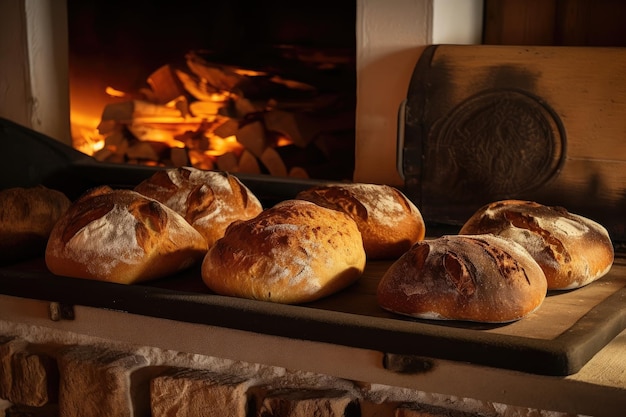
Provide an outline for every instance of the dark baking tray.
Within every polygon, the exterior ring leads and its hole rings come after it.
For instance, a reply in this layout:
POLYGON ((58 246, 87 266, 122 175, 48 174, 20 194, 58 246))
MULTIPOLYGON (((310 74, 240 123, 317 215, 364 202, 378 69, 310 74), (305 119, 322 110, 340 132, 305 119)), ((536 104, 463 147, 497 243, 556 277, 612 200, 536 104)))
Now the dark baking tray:
POLYGON ((201 281, 199 268, 192 269, 170 277, 142 284, 127 285, 56 276, 48 272, 42 258, 0 268, 0 293, 12 296, 107 309, 166 319, 224 327, 271 335, 322 342, 374 350, 421 360, 444 359, 544 375, 562 376, 576 373, 602 348, 626 327, 626 262, 620 257, 605 277, 581 289, 550 294, 538 310, 521 320, 505 325, 489 325, 454 322, 420 320, 385 312, 375 302, 375 287, 391 262, 369 262, 361 279, 354 285, 330 297, 304 305, 288 305, 216 295, 210 292, 201 281))
MULTIPOLYGON (((607 276, 583 288, 573 291, 549 294, 539 310, 519 321, 507 325, 495 326, 453 322, 419 320, 392 314, 380 308, 375 299, 376 285, 391 262, 369 262, 363 275, 357 283, 334 295, 306 305, 287 305, 214 295, 202 283, 198 267, 164 279, 138 285, 125 285, 56 276, 49 273, 42 258, 0 267, 0 293, 19 297, 116 310, 142 315, 243 330, 272 335, 344 345, 421 359, 436 358, 546 375, 568 375, 577 372, 602 348, 626 327, 626 262, 622 253, 607 276)), ((117 164, 104 164, 46 136, 0 118, 0 139, 3 151, 0 157, 0 188, 43 185, 63 191, 73 199, 90 187, 107 184, 116 187, 130 187, 153 174, 158 168, 117 164)), ((237 175, 263 202, 265 207, 293 196, 299 191, 323 181, 254 176, 237 175)), ((426 221, 431 236, 454 232, 455 228, 445 224, 433 224, 426 221)))

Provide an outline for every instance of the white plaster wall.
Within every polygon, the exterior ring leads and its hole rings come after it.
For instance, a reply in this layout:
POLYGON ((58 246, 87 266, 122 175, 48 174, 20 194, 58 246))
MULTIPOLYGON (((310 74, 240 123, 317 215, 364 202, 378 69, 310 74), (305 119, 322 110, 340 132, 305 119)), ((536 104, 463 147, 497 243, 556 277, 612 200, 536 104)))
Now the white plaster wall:
POLYGON ((30 107, 26 103, 26 98, 29 94, 30 88, 30 80, 28 72, 26 31, 23 23, 25 18, 21 0, 6 0, 0 2, 0 50, 0 116, 21 124, 29 124, 30 107))
POLYGON ((437 43, 469 44, 481 42, 483 0, 357 0, 356 40, 357 44, 357 89, 355 169, 354 180, 360 182, 383 183, 393 185, 403 185, 402 180, 396 168, 397 115, 400 104, 406 95, 413 69, 422 49, 425 45, 437 43))
POLYGON ((48 135, 64 143, 71 144, 69 113, 68 53, 66 0, 1 0, 0 5, 0 116, 48 135))

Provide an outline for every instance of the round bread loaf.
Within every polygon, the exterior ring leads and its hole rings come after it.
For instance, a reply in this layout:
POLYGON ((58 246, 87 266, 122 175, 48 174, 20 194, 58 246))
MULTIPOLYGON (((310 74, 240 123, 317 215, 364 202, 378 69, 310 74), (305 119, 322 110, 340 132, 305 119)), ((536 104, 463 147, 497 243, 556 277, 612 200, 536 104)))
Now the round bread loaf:
POLYGON ((227 226, 235 220, 245 220, 257 216, 263 209, 261 204, 257 198, 238 178, 225 172, 207 171, 189 167, 181 167, 157 172, 136 186, 135 191, 161 202, 181 215, 197 230, 204 236, 210 248, 218 238, 222 237, 227 226))
POLYGON ((560 290, 575 289, 593 282, 607 273, 611 268, 614 258, 614 249, 607 230, 599 224, 587 218, 570 213, 565 208, 545 206, 535 202, 515 200, 504 200, 483 206, 464 224, 459 234, 482 234, 489 233, 511 239, 524 246, 542 268, 546 276, 549 290, 560 290))
POLYGON ((362 273, 365 266, 366 258, 360 233, 354 221, 346 214, 302 200, 286 200, 268 209, 253 219, 235 222, 228 227, 225 234, 208 252, 202 264, 202 279, 209 288, 219 294, 289 304, 309 302, 337 292, 356 281, 362 273))
POLYGON ((44 254, 49 235, 55 223, 71 204, 70 199, 62 192, 42 186, 35 187, 17 187, 6 189, 0 191, 0 263, 6 264, 40 256, 44 254))
POLYGON ((114 190, 106 185, 87 192, 73 203, 55 225, 50 235, 46 249, 45 260, 49 271, 58 275, 128 284, 163 277, 199 263, 208 250, 205 239, 180 215, 159 202, 130 190, 114 190))
POLYGON ((392 186, 373 184, 350 183, 348 184, 332 184, 314 187, 303 191, 297 194, 296 198, 313 202, 321 206, 345 212, 354 219, 362 235, 364 246, 368 259, 392 259, 397 258, 409 249, 412 245, 425 238, 425 225, 419 209, 401 192, 392 186))
POLYGON ((419 242, 392 264, 380 281, 377 290, 378 303, 383 308, 395 313, 424 319, 468 321, 490 323, 505 323, 521 319, 538 308, 545 298, 547 289, 546 279, 540 267, 522 246, 512 241, 491 235, 462 236, 452 235, 419 242))

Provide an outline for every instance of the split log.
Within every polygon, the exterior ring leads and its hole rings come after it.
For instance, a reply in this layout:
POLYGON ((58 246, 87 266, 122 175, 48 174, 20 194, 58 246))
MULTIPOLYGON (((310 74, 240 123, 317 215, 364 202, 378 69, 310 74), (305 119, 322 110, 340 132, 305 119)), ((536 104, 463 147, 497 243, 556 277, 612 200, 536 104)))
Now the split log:
POLYGON ((188 156, 192 166, 199 169, 208 170, 215 170, 215 165, 213 159, 208 155, 203 152, 195 150, 188 150, 188 156))
POLYGON ((105 106, 101 118, 102 121, 112 120, 126 124, 130 124, 134 120, 141 118, 151 119, 156 118, 160 119, 165 118, 181 121, 182 117, 181 111, 177 108, 153 103, 141 100, 134 100, 118 103, 112 103, 105 106))
POLYGON ((278 132, 288 137, 295 144, 301 147, 305 147, 320 133, 320 124, 304 113, 295 113, 279 110, 271 110, 264 113, 264 121, 267 130, 278 132))
POLYGON ((287 168, 284 163, 282 159, 278 153, 274 148, 268 147, 263 152, 260 157, 261 161, 270 174, 271 175, 279 177, 287 177, 287 168))
POLYGON ((169 102, 184 94, 184 90, 179 80, 170 65, 164 65, 155 71, 148 77, 147 82, 151 88, 147 97, 149 100, 158 104, 164 104, 169 102))
POLYGON ((172 165, 176 167, 180 167, 189 166, 190 163, 186 148, 181 148, 175 147, 170 149, 170 158, 172 165))
POLYGON ((234 102, 235 112, 234 117, 240 120, 246 119, 251 115, 264 111, 266 107, 266 103, 264 102, 252 101, 248 99, 244 98, 239 98, 234 102))
POLYGON ((121 132, 116 132, 108 136, 104 140, 104 149, 108 149, 115 153, 121 154, 125 154, 129 146, 128 139, 125 134, 121 132))
POLYGON ((206 85, 211 86, 218 92, 229 91, 233 91, 237 85, 241 82, 242 76, 231 70, 226 66, 211 64, 194 52, 191 52, 186 55, 186 63, 188 68, 203 81, 206 85))
POLYGON ((211 86, 207 87, 201 80, 185 72, 180 70, 176 70, 175 73, 178 78, 186 91, 192 96, 197 99, 201 101, 211 101, 215 94, 220 93, 220 92, 211 86))
POLYGON ((261 170, 257 159, 250 151, 244 150, 239 159, 238 166, 238 172, 250 174, 260 174, 261 170))
POLYGON ((106 121, 101 120, 97 127, 98 133, 102 136, 122 131, 125 127, 123 124, 119 123, 115 120, 104 120, 106 121))
POLYGON ((310 178, 307 172, 304 168, 296 166, 297 167, 292 167, 289 171, 288 175, 289 177, 306 179, 310 178))
POLYGON ((219 170, 229 172, 238 172, 238 160, 237 155, 232 152, 227 152, 217 157, 216 163, 219 170))
POLYGON ((220 113, 220 111, 225 105, 223 101, 197 101, 189 104, 189 110, 192 115, 196 117, 200 117, 204 118, 208 120, 214 120, 216 116, 220 113))
POLYGON ((260 158, 263 153, 267 148, 267 142, 265 134, 265 129, 262 123, 258 121, 256 121, 244 125, 240 127, 236 134, 237 140, 240 143, 254 155, 260 158))
POLYGON ((155 148, 152 143, 145 141, 139 141, 129 146, 126 152, 126 156, 130 159, 138 160, 159 161, 160 157, 159 153, 155 148))
POLYGON ((225 138, 236 135, 239 128, 239 123, 237 120, 230 118, 225 118, 225 120, 217 125, 213 130, 213 134, 221 138, 225 138))

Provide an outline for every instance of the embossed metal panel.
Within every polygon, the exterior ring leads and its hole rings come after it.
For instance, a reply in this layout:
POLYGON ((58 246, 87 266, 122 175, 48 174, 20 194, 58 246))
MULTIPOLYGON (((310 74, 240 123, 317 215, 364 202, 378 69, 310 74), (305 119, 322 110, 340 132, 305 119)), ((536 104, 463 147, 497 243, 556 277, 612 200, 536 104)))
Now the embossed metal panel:
POLYGON ((595 48, 432 45, 426 48, 418 60, 399 119, 399 169, 405 180, 406 192, 419 206, 428 221, 460 225, 481 205, 500 199, 515 198, 534 200, 544 204, 565 206, 569 211, 593 218, 606 226, 614 240, 625 240, 626 186, 626 48, 595 48))

